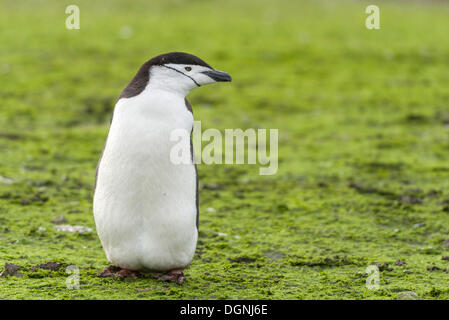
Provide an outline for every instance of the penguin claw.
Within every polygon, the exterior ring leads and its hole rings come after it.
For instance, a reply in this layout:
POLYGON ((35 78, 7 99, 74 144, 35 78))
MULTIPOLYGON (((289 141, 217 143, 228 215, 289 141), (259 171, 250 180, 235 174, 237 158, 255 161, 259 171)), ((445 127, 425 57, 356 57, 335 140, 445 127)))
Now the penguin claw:
POLYGON ((102 271, 97 274, 101 277, 112 277, 116 274, 115 273, 119 271, 120 269, 119 267, 113 266, 112 265, 106 268, 102 271))
MULTIPOLYGON (((101 277, 113 277, 126 278, 124 277, 135 278, 141 276, 140 272, 122 268, 115 266, 111 265, 97 274, 101 277)), ((185 276, 182 269, 176 269, 163 273, 154 273, 153 278, 169 282, 175 282, 173 283, 183 284, 185 280, 185 276)))
POLYGON ((174 269, 176 270, 172 270, 166 273, 157 273, 153 274, 153 277, 157 279, 164 280, 162 281, 174 282, 179 284, 183 284, 185 280, 185 276, 183 273, 182 269, 174 269))
POLYGON ((98 275, 101 277, 118 277, 123 278, 127 277, 134 278, 139 276, 139 272, 114 266, 110 266, 101 271, 98 275))
POLYGON ((139 277, 140 273, 139 272, 127 269, 121 269, 116 275, 123 278, 125 277, 134 278, 139 277))

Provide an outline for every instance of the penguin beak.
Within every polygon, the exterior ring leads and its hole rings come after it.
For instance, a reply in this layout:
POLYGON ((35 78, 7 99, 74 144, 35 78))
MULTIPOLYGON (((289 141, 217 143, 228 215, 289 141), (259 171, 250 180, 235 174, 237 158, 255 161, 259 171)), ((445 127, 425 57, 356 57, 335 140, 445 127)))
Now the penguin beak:
POLYGON ((228 74, 224 72, 216 70, 209 70, 201 72, 206 75, 212 79, 217 82, 230 82, 232 81, 232 77, 228 74))

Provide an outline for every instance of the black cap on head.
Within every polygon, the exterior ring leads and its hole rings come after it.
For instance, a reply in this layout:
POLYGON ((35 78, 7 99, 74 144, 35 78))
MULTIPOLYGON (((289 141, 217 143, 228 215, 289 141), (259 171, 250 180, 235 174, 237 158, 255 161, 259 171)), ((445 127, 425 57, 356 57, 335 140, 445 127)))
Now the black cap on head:
POLYGON ((160 55, 153 58, 147 62, 153 65, 158 65, 171 64, 169 63, 176 64, 186 64, 197 65, 207 67, 212 69, 211 66, 201 59, 191 54, 186 53, 182 52, 172 52, 160 55))
POLYGON ((171 53, 162 54, 151 59, 144 63, 140 68, 134 77, 123 91, 119 98, 129 98, 135 96, 139 94, 144 90, 148 83, 149 79, 149 69, 153 66, 158 65, 171 64, 184 64, 197 65, 207 67, 213 69, 211 66, 201 59, 191 54, 186 53, 182 52, 169 52, 171 53))

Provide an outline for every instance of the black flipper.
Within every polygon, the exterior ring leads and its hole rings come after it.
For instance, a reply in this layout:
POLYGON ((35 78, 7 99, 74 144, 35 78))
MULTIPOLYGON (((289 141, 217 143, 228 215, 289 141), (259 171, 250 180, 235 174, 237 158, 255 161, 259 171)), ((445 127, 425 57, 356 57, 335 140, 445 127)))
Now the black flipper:
MULTIPOLYGON (((199 230, 199 185, 198 187, 199 183, 197 168, 196 163, 193 163, 195 169, 196 181, 196 208, 197 212, 196 221, 197 230, 199 230)), ((191 154, 192 162, 194 162, 194 151, 192 138, 192 134, 191 132, 190 143, 190 150, 191 154)), ((187 99, 185 99, 186 108, 193 114, 193 111, 191 106, 187 99)), ((193 129, 192 127, 192 131, 193 133, 193 129)))

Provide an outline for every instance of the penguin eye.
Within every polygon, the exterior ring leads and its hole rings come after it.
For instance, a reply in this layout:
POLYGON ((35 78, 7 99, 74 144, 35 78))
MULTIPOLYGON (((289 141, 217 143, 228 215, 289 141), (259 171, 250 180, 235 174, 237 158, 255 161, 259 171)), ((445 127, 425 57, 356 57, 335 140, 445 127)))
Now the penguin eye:
POLYGON ((190 67, 185 67, 186 72, 187 71, 191 71, 193 69, 190 67))

